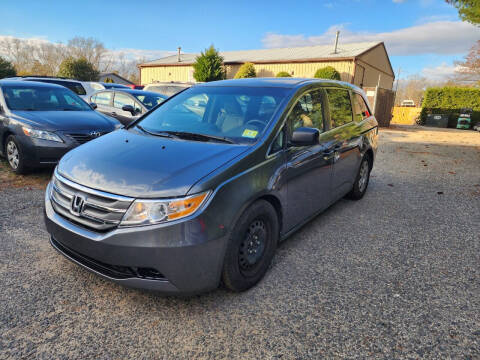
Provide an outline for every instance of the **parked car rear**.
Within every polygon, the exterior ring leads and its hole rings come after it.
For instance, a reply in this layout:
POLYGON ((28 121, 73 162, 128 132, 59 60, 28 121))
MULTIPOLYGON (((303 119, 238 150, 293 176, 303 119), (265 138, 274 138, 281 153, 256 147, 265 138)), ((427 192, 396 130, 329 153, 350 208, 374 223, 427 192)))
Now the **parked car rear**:
POLYGON ((194 85, 194 83, 182 82, 158 82, 146 85, 143 90, 157 92, 164 95, 168 96, 172 96, 194 85))

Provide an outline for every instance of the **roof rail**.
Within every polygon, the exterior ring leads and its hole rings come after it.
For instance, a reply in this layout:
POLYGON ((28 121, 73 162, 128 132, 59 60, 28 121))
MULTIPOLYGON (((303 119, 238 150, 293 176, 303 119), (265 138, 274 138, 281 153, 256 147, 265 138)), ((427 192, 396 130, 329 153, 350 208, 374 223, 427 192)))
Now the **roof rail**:
POLYGON ((34 77, 37 78, 46 78, 59 79, 72 80, 79 81, 79 80, 66 77, 56 76, 37 75, 36 75, 18 75, 15 77, 24 78, 34 77))

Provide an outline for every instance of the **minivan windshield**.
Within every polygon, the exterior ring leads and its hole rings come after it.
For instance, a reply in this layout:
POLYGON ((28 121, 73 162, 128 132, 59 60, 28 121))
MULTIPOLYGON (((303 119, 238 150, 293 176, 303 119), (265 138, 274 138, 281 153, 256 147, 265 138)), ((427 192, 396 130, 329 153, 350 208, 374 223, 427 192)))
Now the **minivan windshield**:
POLYGON ((180 137, 185 134, 189 135, 196 134, 195 140, 210 139, 223 139, 229 142, 241 144, 250 144, 256 142, 266 129, 274 114, 287 94, 288 89, 271 87, 228 87, 198 86, 187 90, 169 100, 148 115, 138 123, 140 129, 152 134, 165 135, 169 134, 180 137))
POLYGON ((10 110, 25 111, 92 111, 91 107, 73 92, 65 88, 60 87, 38 86, 19 86, 9 85, 2 88, 7 106, 10 110))

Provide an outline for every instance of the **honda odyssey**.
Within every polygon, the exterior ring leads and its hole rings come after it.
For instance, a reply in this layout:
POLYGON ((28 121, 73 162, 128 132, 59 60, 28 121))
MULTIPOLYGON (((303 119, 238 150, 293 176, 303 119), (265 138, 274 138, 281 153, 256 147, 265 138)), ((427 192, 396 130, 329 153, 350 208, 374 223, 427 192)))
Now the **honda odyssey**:
POLYGON ((53 247, 72 261, 101 276, 127 286, 171 293, 191 294, 214 289, 221 283, 230 290, 243 291, 255 285, 267 271, 279 243, 332 204, 345 196, 358 200, 365 194, 377 147, 378 126, 362 90, 347 83, 323 80, 285 78, 218 81, 196 85, 166 100, 129 126, 87 143, 69 152, 61 159, 47 188, 45 199, 45 219, 53 247))

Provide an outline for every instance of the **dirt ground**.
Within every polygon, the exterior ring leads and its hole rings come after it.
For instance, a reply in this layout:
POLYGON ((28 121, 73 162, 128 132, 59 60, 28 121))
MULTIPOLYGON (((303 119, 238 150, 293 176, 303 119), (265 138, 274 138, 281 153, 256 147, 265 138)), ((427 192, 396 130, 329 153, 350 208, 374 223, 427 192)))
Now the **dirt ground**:
POLYGON ((398 126, 380 130, 379 146, 367 194, 359 201, 341 200, 302 228, 279 246, 271 267, 263 280, 249 291, 237 294, 221 289, 187 299, 164 296, 125 288, 100 278, 65 259, 51 247, 43 222, 44 187, 52 170, 19 178, 7 172, 3 162, 0 175, 0 359, 392 359, 480 359, 480 133, 456 130, 398 126))

